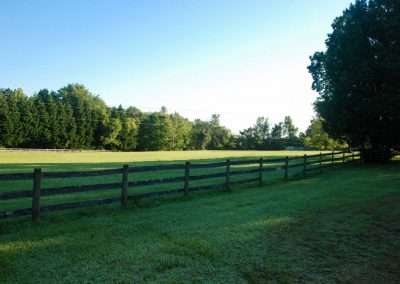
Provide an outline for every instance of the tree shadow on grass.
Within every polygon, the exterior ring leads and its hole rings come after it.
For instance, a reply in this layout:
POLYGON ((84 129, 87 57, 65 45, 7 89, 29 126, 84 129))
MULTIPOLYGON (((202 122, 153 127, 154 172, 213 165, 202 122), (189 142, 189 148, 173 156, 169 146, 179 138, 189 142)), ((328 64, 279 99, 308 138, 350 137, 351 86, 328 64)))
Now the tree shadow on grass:
MULTIPOLYGON (((290 226, 282 226, 274 228, 266 228, 264 238, 252 240, 248 243, 262 243, 256 248, 264 253, 256 254, 250 265, 241 265, 237 268, 242 271, 243 277, 250 283, 400 283, 400 223, 398 219, 400 212, 399 204, 400 197, 398 192, 394 192, 345 205, 338 199, 325 208, 318 208, 319 201, 311 199, 306 205, 311 209, 296 213, 290 226)), ((245 257, 246 263, 252 257, 245 257)), ((346 204, 350 200, 343 200, 346 204)), ((232 258, 237 256, 226 256, 232 258)))
POLYGON ((13 261, 6 266, 7 279, 14 279, 18 273, 24 279, 28 279, 28 271, 35 271, 45 279, 52 275, 47 269, 58 269, 59 277, 70 274, 77 279, 100 279, 104 281, 136 281, 140 282, 164 280, 185 282, 195 277, 199 281, 215 280, 231 282, 268 283, 365 283, 395 283, 399 281, 400 262, 399 225, 398 163, 389 167, 373 166, 364 167, 355 166, 302 180, 251 189, 243 188, 235 190, 230 194, 220 193, 211 193, 183 199, 158 200, 160 206, 144 209, 131 207, 127 210, 107 206, 68 212, 62 212, 43 218, 42 224, 25 226, 31 221, 27 220, 2 225, 1 243, 19 242, 28 243, 65 236, 65 242, 58 247, 35 247, 30 251, 17 249, 6 256, 13 261), (69 272, 68 265, 74 260, 73 271, 69 272), (113 264, 117 263, 120 271, 115 273, 113 264), (32 259, 31 255, 42 255, 38 260, 32 259), (59 254, 60 248, 65 254, 59 254))

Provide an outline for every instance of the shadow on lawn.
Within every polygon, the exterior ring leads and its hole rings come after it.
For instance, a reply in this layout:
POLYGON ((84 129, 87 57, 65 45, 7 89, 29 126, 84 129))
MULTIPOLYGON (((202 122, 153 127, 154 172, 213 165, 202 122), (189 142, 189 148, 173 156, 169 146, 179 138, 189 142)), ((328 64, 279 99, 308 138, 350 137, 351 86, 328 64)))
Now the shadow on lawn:
MULTIPOLYGON (((243 230, 253 222, 261 222, 255 211, 249 215, 240 215, 232 217, 234 206, 230 203, 211 204, 207 202, 210 198, 203 195, 204 198, 174 201, 152 210, 136 210, 132 207, 128 210, 96 209, 89 214, 74 213, 67 216, 60 214, 47 218, 40 224, 26 226, 26 221, 15 224, 2 225, 3 228, 0 263, 7 260, 14 264, 7 267, 2 279, 14 280, 17 274, 26 273, 33 270, 44 276, 46 282, 46 271, 58 267, 57 272, 61 277, 69 272, 65 265, 75 258, 83 268, 76 277, 87 279, 98 273, 107 278, 107 274, 115 273, 113 266, 109 264, 110 259, 118 259, 118 263, 129 263, 131 278, 141 282, 143 274, 149 278, 176 270, 188 269, 191 263, 200 269, 207 269, 201 264, 218 265, 221 261, 221 243, 233 241, 243 230), (62 242, 47 242, 47 240, 62 240, 62 242), (135 255, 137 259, 131 259, 129 255, 135 255), (94 259, 96 263, 89 266, 94 259), (32 260, 31 256, 38 256, 32 260), (146 269, 142 269, 145 263, 146 269)), ((281 217, 277 218, 270 216, 270 221, 262 225, 270 227, 277 226, 288 221, 281 217)), ((226 201, 227 194, 215 193, 211 197, 226 201)), ((242 248, 247 241, 247 234, 239 240, 242 248)), ((241 211, 246 212, 246 208, 242 207, 241 211)))
POLYGON ((348 170, 333 171, 326 174, 260 188, 235 190, 231 193, 217 192, 186 198, 153 200, 148 203, 161 205, 148 210, 141 209, 146 203, 124 210, 106 206, 66 214, 58 213, 44 219, 40 224, 32 225, 25 221, 0 225, 2 243, 0 247, 0 263, 11 260, 11 264, 5 267, 5 274, 10 281, 19 273, 28 280, 30 270, 52 279, 43 272, 55 269, 61 278, 69 273, 67 265, 76 258, 74 276, 78 279, 95 279, 100 276, 103 281, 147 281, 171 280, 174 275, 176 281, 191 280, 193 275, 200 275, 203 280, 262 283, 397 283, 400 279, 400 224, 398 220, 400 196, 396 190, 399 186, 398 171, 400 163, 396 162, 388 166, 349 166, 348 170), (50 243, 46 246, 35 245, 42 240, 59 240, 63 243, 50 243), (121 270, 115 275, 115 262, 121 270), (34 255, 39 255, 39 259, 30 259, 34 255), (1 250, 10 246, 16 249, 1 250), (127 274, 131 278, 122 278, 127 274))
POLYGON ((369 202, 362 208, 350 208, 336 212, 329 210, 319 210, 314 214, 303 219, 299 216, 297 223, 276 234, 268 232, 269 236, 264 241, 263 247, 266 253, 262 261, 256 263, 249 270, 242 272, 250 283, 262 283, 276 281, 308 283, 320 282, 325 283, 396 283, 400 280, 400 244, 398 240, 400 232, 400 224, 397 219, 400 213, 396 208, 400 198, 385 198, 369 202), (386 217, 381 219, 380 214, 386 217))

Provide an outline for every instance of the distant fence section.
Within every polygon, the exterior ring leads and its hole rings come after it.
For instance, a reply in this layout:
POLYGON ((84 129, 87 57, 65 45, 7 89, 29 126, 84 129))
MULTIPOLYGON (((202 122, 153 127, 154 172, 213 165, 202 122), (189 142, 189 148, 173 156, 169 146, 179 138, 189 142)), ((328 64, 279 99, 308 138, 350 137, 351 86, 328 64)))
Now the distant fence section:
POLYGON ((41 213, 103 204, 120 203, 122 207, 126 207, 129 199, 181 194, 187 196, 193 192, 205 190, 224 190, 229 191, 233 185, 249 183, 256 183, 260 186, 263 185, 264 172, 282 171, 282 179, 287 180, 289 176, 289 172, 296 168, 300 169, 299 174, 305 177, 312 172, 319 172, 334 165, 360 160, 360 152, 332 152, 313 155, 305 155, 300 157, 266 158, 239 160, 230 160, 208 163, 193 163, 189 162, 160 165, 135 166, 125 165, 120 168, 91 171, 63 172, 45 172, 40 168, 34 169, 32 173, 14 173, 0 174, 0 181, 32 180, 32 189, 6 192, 0 192, 0 200, 14 200, 24 198, 32 198, 32 204, 31 208, 25 208, 2 211, 0 210, 0 219, 27 215, 31 215, 34 222, 39 221, 41 213), (120 196, 108 198, 65 203, 41 206, 41 197, 95 191, 101 190, 120 190, 120 196), (48 188, 42 188, 43 180, 48 179, 105 176, 120 175, 120 182, 48 188), (168 170, 182 170, 183 175, 168 177, 136 180, 130 179, 129 173, 137 173, 150 172, 155 173, 168 170), (130 189, 140 186, 163 185, 172 183, 182 183, 180 188, 142 193, 130 194, 130 189), (223 178, 224 183, 214 183, 210 185, 191 185, 192 181, 212 179, 223 178), (207 169, 210 168, 221 168, 223 172, 195 175, 190 172, 195 169, 207 169), (244 177, 238 180, 231 180, 236 176, 244 177), (253 165, 251 169, 246 169, 246 165, 253 165), (239 165, 244 167, 234 167, 239 165))

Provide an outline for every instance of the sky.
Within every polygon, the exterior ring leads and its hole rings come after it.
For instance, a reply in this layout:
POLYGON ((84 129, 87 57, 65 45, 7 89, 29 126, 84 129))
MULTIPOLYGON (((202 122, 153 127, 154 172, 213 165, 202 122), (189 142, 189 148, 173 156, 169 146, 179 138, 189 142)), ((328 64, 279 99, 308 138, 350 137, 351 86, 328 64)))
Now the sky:
POLYGON ((324 49, 324 42, 334 19, 352 2, 348 0, 322 1, 318 0, 86 0, 0 0, 0 88, 22 88, 29 96, 44 88, 56 90, 70 83, 83 83, 91 92, 98 95, 110 106, 135 106, 144 111, 156 111, 165 105, 170 113, 176 111, 192 120, 196 118, 209 119, 214 112, 220 114, 222 124, 237 132, 254 124, 258 116, 268 117, 271 123, 279 122, 287 115, 291 116, 300 130, 305 130, 314 114, 312 103, 318 95, 310 89, 312 81, 307 69, 310 54, 324 49))

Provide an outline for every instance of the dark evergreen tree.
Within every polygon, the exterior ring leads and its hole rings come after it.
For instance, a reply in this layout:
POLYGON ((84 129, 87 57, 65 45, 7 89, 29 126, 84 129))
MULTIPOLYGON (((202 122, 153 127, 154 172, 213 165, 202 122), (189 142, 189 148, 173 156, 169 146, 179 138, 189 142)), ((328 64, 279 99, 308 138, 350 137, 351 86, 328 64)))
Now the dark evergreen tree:
POLYGON ((323 118, 323 127, 332 138, 346 140, 352 147, 362 147, 366 160, 381 161, 389 159, 393 148, 400 148, 400 13, 400 0, 357 0, 336 19, 332 25, 333 31, 326 39, 326 52, 316 52, 311 58, 311 64, 309 70, 313 78, 313 89, 320 93, 315 105, 317 113, 323 118))

